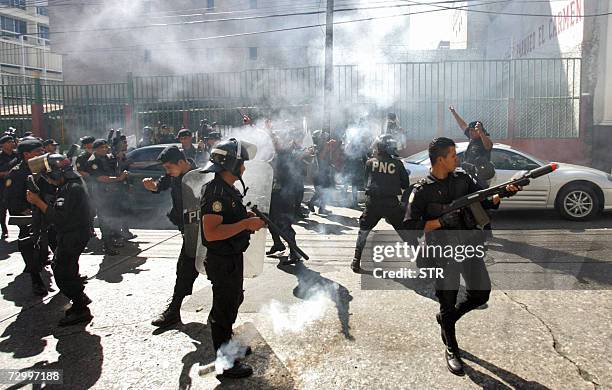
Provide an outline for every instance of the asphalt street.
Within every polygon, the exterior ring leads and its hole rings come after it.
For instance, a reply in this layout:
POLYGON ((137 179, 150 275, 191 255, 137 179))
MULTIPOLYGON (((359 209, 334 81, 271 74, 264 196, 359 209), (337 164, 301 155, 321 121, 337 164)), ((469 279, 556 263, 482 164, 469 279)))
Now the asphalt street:
MULTIPOLYGON (((354 274, 350 269, 360 211, 332 206, 331 216, 313 215, 297 224, 297 241, 312 259, 296 266, 283 266, 274 258, 266 259, 262 275, 245 282, 245 297, 236 326, 236 338, 252 346, 254 353, 244 359, 255 368, 254 376, 246 380, 217 380, 209 365, 215 360, 207 320, 212 298, 210 286, 204 275, 197 280, 193 295, 184 301, 181 325, 164 330, 155 329, 149 322, 165 306, 171 294, 181 237, 175 230, 133 230, 138 236, 115 257, 103 256, 96 241, 81 258, 81 273, 87 276, 86 292, 93 300, 91 307, 94 319, 86 325, 58 328, 56 324, 68 303, 61 294, 53 293, 42 300, 31 295, 29 278, 21 273, 24 265, 16 246, 17 230, 12 226, 8 241, 0 243, 0 368, 20 370, 39 368, 64 370, 62 389, 197 389, 220 388, 253 389, 467 389, 476 388, 559 389, 612 389, 612 271, 612 215, 607 214, 587 223, 562 222, 554 212, 498 212, 494 217, 494 237, 490 242, 487 263, 495 285, 488 305, 465 316, 457 325, 458 340, 468 367, 466 377, 455 377, 446 370, 436 317, 438 306, 428 283, 391 280, 373 289, 368 274, 354 274)), ((381 223, 372 239, 394 238, 387 224, 381 223)), ((23 382, 15 384, 0 384, 1 388, 38 388, 23 382)))

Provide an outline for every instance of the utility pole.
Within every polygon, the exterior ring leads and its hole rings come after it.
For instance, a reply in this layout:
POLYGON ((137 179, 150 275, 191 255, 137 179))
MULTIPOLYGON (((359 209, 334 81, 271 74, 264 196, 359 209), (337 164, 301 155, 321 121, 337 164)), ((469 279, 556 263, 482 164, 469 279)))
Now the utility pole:
POLYGON ((325 53, 324 93, 324 108, 323 129, 328 131, 331 135, 332 128, 331 123, 331 119, 333 95, 333 73, 334 69, 333 58, 333 24, 334 0, 327 0, 326 19, 325 53))

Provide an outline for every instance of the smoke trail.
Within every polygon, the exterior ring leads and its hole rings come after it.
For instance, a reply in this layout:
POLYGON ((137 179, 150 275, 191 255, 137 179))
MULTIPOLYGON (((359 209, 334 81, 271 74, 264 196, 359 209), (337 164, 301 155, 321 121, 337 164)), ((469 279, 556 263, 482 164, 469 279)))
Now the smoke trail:
POLYGON ((334 296, 337 296, 338 285, 334 283, 333 287, 329 286, 331 288, 319 288, 305 300, 295 304, 289 305, 273 300, 261 309, 261 313, 269 317, 272 323, 274 333, 279 335, 286 333, 297 333, 301 332, 308 326, 314 322, 322 318, 326 311, 334 306, 334 296))
POLYGON ((214 365, 216 374, 222 374, 224 370, 231 368, 236 360, 244 358, 246 354, 247 347, 250 342, 256 335, 256 330, 251 327, 245 327, 245 331, 237 335, 234 335, 230 341, 222 345, 217 352, 217 356, 214 365))

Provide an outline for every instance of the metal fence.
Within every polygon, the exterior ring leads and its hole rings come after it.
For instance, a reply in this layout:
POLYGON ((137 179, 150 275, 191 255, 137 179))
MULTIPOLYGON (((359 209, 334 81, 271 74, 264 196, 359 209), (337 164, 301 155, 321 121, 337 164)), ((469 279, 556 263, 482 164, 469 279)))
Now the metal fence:
MULTIPOLYGON (((427 139, 437 135, 457 136, 460 132, 446 108, 452 104, 467 121, 480 119, 495 138, 575 138, 579 136, 580 58, 555 59, 483 60, 382 64, 369 66, 343 65, 334 67, 335 124, 343 127, 367 110, 373 116, 383 118, 386 112, 396 112, 410 139, 427 139)), ((12 125, 25 129, 29 128, 30 105, 39 100, 45 111, 44 125, 51 136, 72 138, 84 134, 103 135, 110 126, 128 128, 133 132, 145 125, 163 123, 176 128, 183 126, 195 128, 200 119, 206 118, 225 126, 238 126, 242 120, 239 110, 246 111, 256 117, 260 115, 298 115, 307 117, 312 128, 320 125, 323 101, 323 69, 319 67, 264 69, 236 72, 150 77, 128 77, 125 83, 86 85, 3 85, 0 92, 1 103, 0 120, 3 126, 12 125)))

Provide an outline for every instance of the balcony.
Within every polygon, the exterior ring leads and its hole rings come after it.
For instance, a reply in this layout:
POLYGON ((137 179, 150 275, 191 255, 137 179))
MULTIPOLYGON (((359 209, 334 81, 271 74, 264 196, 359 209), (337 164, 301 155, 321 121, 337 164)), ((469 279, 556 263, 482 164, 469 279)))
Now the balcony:
POLYGON ((62 56, 51 52, 49 47, 45 44, 44 39, 33 36, 28 36, 19 39, 6 37, 0 38, 0 66, 21 68, 25 66, 25 70, 47 72, 53 72, 62 73, 62 56))

